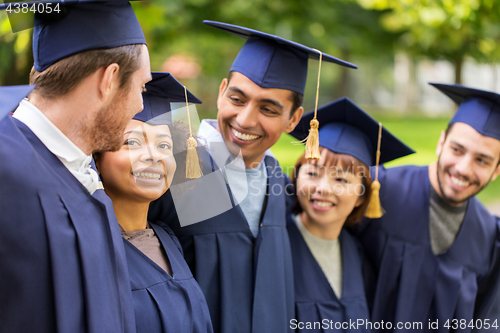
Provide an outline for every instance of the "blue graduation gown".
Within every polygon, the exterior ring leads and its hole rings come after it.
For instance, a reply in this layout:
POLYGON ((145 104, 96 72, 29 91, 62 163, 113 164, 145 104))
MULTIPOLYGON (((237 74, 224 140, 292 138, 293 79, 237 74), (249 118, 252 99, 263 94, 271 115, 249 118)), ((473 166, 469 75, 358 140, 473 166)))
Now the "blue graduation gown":
POLYGON ((342 298, 338 299, 321 268, 315 259, 295 223, 291 214, 286 221, 291 244, 294 272, 295 294, 295 311, 297 321, 303 323, 309 322, 323 324, 317 329, 303 330, 297 329, 297 332, 332 332, 336 331, 355 332, 368 332, 371 331, 362 325, 355 329, 349 324, 358 320, 369 321, 369 312, 364 289, 362 255, 360 247, 354 236, 348 231, 343 228, 339 236, 342 254, 342 298), (336 329, 335 322, 339 325, 344 325, 344 329, 336 329))
MULTIPOLYGON (((181 227, 178 220, 173 216, 174 206, 170 195, 165 195, 150 207, 150 220, 169 221, 171 227, 182 245, 186 259, 207 300, 215 332, 230 333, 263 333, 268 332, 277 333, 290 331, 289 324, 293 316, 293 273, 290 244, 286 229, 286 211, 285 194, 277 189, 284 189, 285 181, 282 171, 275 159, 267 156, 265 160, 268 176, 268 189, 262 216, 260 229, 257 238, 253 237, 241 208, 237 206, 217 216, 189 226, 181 227), (269 188, 275 188, 274 194, 269 188)), ((214 170, 218 170, 206 153, 199 155, 204 159, 203 174, 206 175, 214 170)))
POLYGON ((172 232, 152 223, 150 223, 167 254, 173 273, 173 278, 154 262, 128 241, 124 239, 125 248, 130 274, 132 294, 134 303, 136 327, 138 333, 170 332, 175 333, 209 333, 213 332, 208 308, 202 292, 192 275, 182 255, 181 248, 172 232))
POLYGON ((0 199, 0 332, 10 333, 15 332, 135 332, 135 326, 128 272, 123 244, 111 201, 101 189, 92 196, 66 168, 39 140, 25 125, 12 117, 8 116, 0 122, 0 199))
MULTIPOLYGON (((472 197, 469 201, 463 224, 452 246, 442 255, 434 255, 431 247, 429 229, 429 180, 427 167, 406 166, 386 170, 382 166, 379 171, 379 178, 381 185, 380 199, 386 214, 381 218, 365 222, 360 231, 360 239, 365 249, 366 256, 370 259, 378 274, 378 279, 374 295, 372 317, 373 321, 391 321, 395 326, 397 322, 407 323, 412 322, 422 323, 422 332, 430 331, 428 323, 438 320, 439 328, 432 332, 448 332, 449 328, 444 327, 447 321, 451 325, 453 319, 464 320, 469 324, 472 319, 485 319, 491 315, 496 303, 497 308, 500 298, 493 300, 486 290, 491 291, 498 287, 499 280, 491 281, 494 247, 498 237, 496 221, 481 204, 476 197, 472 197)), ((472 332, 472 327, 467 327, 459 332, 472 332)), ((498 331, 494 329, 487 332, 498 331)))

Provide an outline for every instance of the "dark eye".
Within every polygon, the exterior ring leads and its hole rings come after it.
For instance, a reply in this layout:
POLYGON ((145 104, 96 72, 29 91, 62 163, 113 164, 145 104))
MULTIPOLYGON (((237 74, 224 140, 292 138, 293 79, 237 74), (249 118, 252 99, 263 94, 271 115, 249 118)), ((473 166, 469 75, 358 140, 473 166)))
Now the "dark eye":
POLYGON ((263 107, 262 110, 265 113, 272 115, 276 115, 279 113, 274 110, 266 107, 263 107))
POLYGON ((336 181, 344 184, 349 184, 349 181, 347 179, 343 178, 336 178, 336 181))
POLYGON ((481 164, 487 166, 485 165, 489 165, 488 161, 484 159, 480 158, 478 158, 477 161, 481 164))
POLYGON ((233 96, 229 96, 229 98, 232 102, 236 104, 240 104, 243 103, 241 99, 239 97, 233 96))
POLYGON ((140 142, 134 139, 129 139, 124 142, 124 145, 131 146, 141 146, 140 142))
POLYGON ((310 171, 312 172, 308 172, 307 175, 311 177, 318 177, 319 176, 318 173, 314 172, 310 171))
POLYGON ((171 144, 164 142, 162 144, 161 142, 158 146, 158 148, 167 150, 171 150, 172 146, 171 148, 171 144))

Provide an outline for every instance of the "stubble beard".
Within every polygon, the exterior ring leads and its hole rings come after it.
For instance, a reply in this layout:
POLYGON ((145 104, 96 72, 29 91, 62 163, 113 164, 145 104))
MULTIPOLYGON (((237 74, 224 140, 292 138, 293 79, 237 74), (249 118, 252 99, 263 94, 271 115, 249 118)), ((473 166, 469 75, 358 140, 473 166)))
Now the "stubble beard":
POLYGON ((95 119, 93 124, 89 130, 89 138, 92 142, 93 152, 99 152, 116 151, 120 149, 123 143, 123 132, 128 123, 132 119, 123 119, 122 112, 125 112, 126 107, 121 102, 122 96, 121 94, 115 98, 111 105, 99 111, 95 119))
MULTIPOLYGON (((485 184, 479 187, 478 190, 462 200, 456 200, 452 198, 451 198, 445 194, 440 176, 441 165, 440 162, 440 158, 438 158, 437 167, 437 179, 439 187, 441 194, 441 196, 445 201, 454 206, 458 206, 462 205, 485 188, 489 182, 489 181, 485 184)), ((443 170, 443 174, 447 174, 447 170, 443 170)), ((491 176, 490 179, 491 181, 491 176)))

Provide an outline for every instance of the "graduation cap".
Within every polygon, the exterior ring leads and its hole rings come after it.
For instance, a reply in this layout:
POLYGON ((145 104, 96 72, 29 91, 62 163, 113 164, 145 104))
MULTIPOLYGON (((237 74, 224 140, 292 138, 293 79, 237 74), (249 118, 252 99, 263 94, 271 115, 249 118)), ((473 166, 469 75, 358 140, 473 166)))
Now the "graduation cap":
POLYGON ((308 60, 309 58, 317 60, 321 57, 323 61, 327 61, 351 68, 358 68, 355 65, 319 51, 295 42, 274 35, 243 27, 230 24, 206 20, 202 21, 208 25, 222 30, 243 38, 247 39, 233 63, 230 71, 235 71, 244 75, 261 87, 266 88, 276 88, 294 91, 303 95, 307 77, 308 60))
POLYGON ((152 125, 172 125, 171 107, 170 102, 180 102, 185 101, 188 114, 188 121, 190 136, 187 140, 186 173, 186 178, 191 179, 198 178, 202 176, 198 155, 196 150, 197 146, 197 142, 192 135, 189 110, 189 103, 194 103, 198 104, 203 103, 199 99, 190 92, 168 72, 152 72, 152 80, 145 85, 147 91, 143 93, 143 99, 144 107, 142 111, 134 116, 133 119, 142 121, 152 125))
MULTIPOLYGON (((147 44, 142 29, 128 0, 56 0, 54 1, 45 1, 41 3, 59 4, 62 9, 59 13, 52 12, 51 14, 36 12, 34 20, 33 43, 34 66, 37 71, 41 72, 60 60, 69 56, 86 50, 97 49, 105 49, 134 44, 147 44)), ((40 1, 29 1, 25 2, 0 3, 0 10, 4 10, 15 4, 25 4, 29 6, 40 3, 40 1)))
MULTIPOLYGON (((319 145, 336 153, 351 155, 369 167, 377 165, 414 153, 414 151, 394 136, 378 122, 355 104, 347 96, 320 107, 317 111, 317 118, 320 122, 319 131, 319 145)), ((380 184, 378 180, 378 168, 375 168, 376 175, 375 180, 372 184, 372 197, 366 215, 371 218, 381 217, 382 212, 378 195, 380 184)), ((308 136, 308 125, 314 114, 314 110, 303 116, 296 127, 290 134, 300 140, 308 136)))
MULTIPOLYGON (((259 86, 265 88, 276 88, 294 91, 303 96, 307 77, 308 59, 314 59, 319 60, 319 65, 315 112, 318 103, 321 66, 322 60, 343 66, 357 69, 355 65, 301 44, 273 35, 244 27, 218 22, 205 20, 204 23, 243 38, 248 39, 234 61, 230 70, 243 74, 259 86)), ((309 135, 302 141, 306 141, 306 159, 320 159, 318 140, 318 123, 316 114, 311 121, 309 135)))
POLYGON ((7 115, 15 110, 18 106, 21 100, 27 96, 36 87, 33 85, 21 85, 17 86, 6 86, 0 87, 0 121, 7 115))
POLYGON ((460 122, 469 125, 482 135, 492 137, 500 141, 500 94, 493 92, 476 89, 457 84, 450 85, 446 84, 430 83, 433 86, 452 99, 459 106, 454 116, 449 124, 460 122))
POLYGON ((134 116, 133 119, 142 121, 152 125, 172 125, 171 106, 171 102, 182 102, 187 100, 187 102, 199 104, 202 102, 182 85, 174 76, 167 72, 152 72, 152 80, 145 85, 146 90, 143 94, 143 99, 144 107, 142 111, 134 116))

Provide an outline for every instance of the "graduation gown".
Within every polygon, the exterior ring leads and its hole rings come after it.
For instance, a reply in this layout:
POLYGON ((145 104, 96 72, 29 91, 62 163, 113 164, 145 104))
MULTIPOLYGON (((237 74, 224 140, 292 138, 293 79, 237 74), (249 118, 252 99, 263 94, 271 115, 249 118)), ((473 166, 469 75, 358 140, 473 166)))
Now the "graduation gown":
POLYGON ((102 190, 97 190, 92 197, 87 190, 24 124, 8 115, 0 123, 0 199, 0 332, 51 332, 135 332, 135 326, 128 272, 123 244, 111 201, 102 190))
MULTIPOLYGON (((472 319, 485 319, 493 315, 492 310, 500 299, 493 300, 487 290, 491 291, 498 287, 500 279, 492 282, 491 275, 494 270, 493 259, 495 244, 498 240, 496 221, 481 204, 476 197, 470 198, 462 226, 452 246, 443 254, 435 255, 431 248, 429 228, 429 180, 427 167, 408 166, 389 169, 380 168, 379 175, 381 186, 380 199, 386 213, 382 218, 369 221, 360 229, 360 239, 365 249, 366 256, 370 259, 379 274, 374 296, 372 314, 373 321, 389 321, 395 326, 397 322, 408 323, 422 323, 422 328, 417 331, 448 332, 447 323, 451 326, 454 318, 459 322, 463 319, 468 325, 472 319), (439 324, 437 329, 429 329, 429 320, 439 324)), ((462 327, 461 332, 475 331, 470 327, 462 327)), ((499 330, 493 328, 485 332, 494 332, 499 330)))
MULTIPOLYGON (((290 331, 289 324, 293 316, 293 274, 290 244, 286 228, 286 201, 284 192, 285 178, 276 160, 266 155, 265 160, 268 176, 268 186, 258 237, 254 238, 241 209, 238 205, 219 215, 198 223, 181 227, 178 220, 173 217, 174 206, 170 195, 165 195, 150 207, 150 219, 169 221, 172 229, 182 245, 185 257, 206 298, 215 332, 230 333, 264 333, 268 332, 277 333, 290 331)), ((204 159, 203 172, 204 176, 218 169, 206 152, 199 155, 204 159)))
POLYGON ((213 332, 211 325, 210 316, 206 302, 202 292, 192 275, 182 255, 181 248, 172 232, 152 223, 151 224, 168 257, 173 273, 172 277, 143 253, 128 241, 124 239, 125 248, 129 269, 137 332, 152 333, 156 332, 189 333, 209 333, 213 332))
POLYGON ((365 326, 360 326, 355 329, 349 324, 358 320, 369 321, 369 312, 364 289, 362 255, 359 243, 347 230, 343 229, 339 236, 342 255, 342 298, 338 299, 321 268, 314 257, 296 225, 291 214, 287 218, 287 226, 292 248, 295 290, 295 310, 297 322, 305 323, 309 322, 323 324, 317 329, 297 329, 298 332, 370 332, 365 326), (343 329, 337 329, 343 325, 343 329), (336 329, 335 322, 338 325, 336 329))

